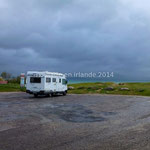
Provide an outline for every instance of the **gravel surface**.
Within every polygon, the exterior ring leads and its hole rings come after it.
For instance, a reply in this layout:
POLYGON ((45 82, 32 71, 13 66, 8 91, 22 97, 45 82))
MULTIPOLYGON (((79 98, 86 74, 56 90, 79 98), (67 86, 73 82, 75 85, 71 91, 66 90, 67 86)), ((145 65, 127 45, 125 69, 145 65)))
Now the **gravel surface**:
POLYGON ((50 97, 43 97, 35 98, 31 95, 19 92, 17 93, 0 93, 0 150, 128 150, 126 149, 135 150, 150 150, 150 97, 125 96, 103 95, 73 95, 50 97))

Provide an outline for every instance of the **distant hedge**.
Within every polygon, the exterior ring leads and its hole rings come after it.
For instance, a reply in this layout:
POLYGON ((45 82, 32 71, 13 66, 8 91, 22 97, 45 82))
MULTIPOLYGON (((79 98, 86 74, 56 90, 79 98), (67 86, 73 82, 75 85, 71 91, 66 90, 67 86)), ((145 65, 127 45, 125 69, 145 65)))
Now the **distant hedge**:
POLYGON ((0 81, 4 81, 3 78, 0 77, 0 81))

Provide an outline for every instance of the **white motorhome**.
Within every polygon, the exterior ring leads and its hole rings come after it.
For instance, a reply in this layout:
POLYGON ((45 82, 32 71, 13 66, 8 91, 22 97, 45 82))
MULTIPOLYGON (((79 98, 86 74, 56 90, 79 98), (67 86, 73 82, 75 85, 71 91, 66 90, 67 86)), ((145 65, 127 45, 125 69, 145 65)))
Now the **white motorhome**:
POLYGON ((26 86, 26 92, 30 94, 34 94, 35 98, 36 97, 39 95, 49 95, 53 96, 55 94, 60 93, 64 95, 66 95, 67 91, 67 81, 65 75, 60 73, 50 72, 47 71, 43 72, 32 71, 28 71, 27 73, 26 86))

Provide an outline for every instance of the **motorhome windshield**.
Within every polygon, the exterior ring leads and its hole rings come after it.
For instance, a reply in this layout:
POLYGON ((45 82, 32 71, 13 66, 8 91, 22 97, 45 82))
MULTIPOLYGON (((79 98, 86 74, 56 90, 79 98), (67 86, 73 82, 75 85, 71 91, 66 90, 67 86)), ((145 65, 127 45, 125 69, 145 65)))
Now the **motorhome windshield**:
POLYGON ((41 83, 41 78, 39 77, 30 77, 30 83, 41 83))

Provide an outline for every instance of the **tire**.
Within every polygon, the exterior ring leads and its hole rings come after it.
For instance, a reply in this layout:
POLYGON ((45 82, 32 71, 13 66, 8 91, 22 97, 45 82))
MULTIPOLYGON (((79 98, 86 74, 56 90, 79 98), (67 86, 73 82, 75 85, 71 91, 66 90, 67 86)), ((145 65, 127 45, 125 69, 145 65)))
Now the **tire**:
POLYGON ((64 96, 68 93, 65 92, 67 91, 63 92, 63 96, 64 96))
POLYGON ((37 98, 38 96, 38 94, 34 94, 34 97, 37 98))
POLYGON ((55 96, 54 95, 54 93, 51 93, 51 97, 55 96))
POLYGON ((48 94, 46 94, 46 97, 50 97, 50 95, 48 94))

